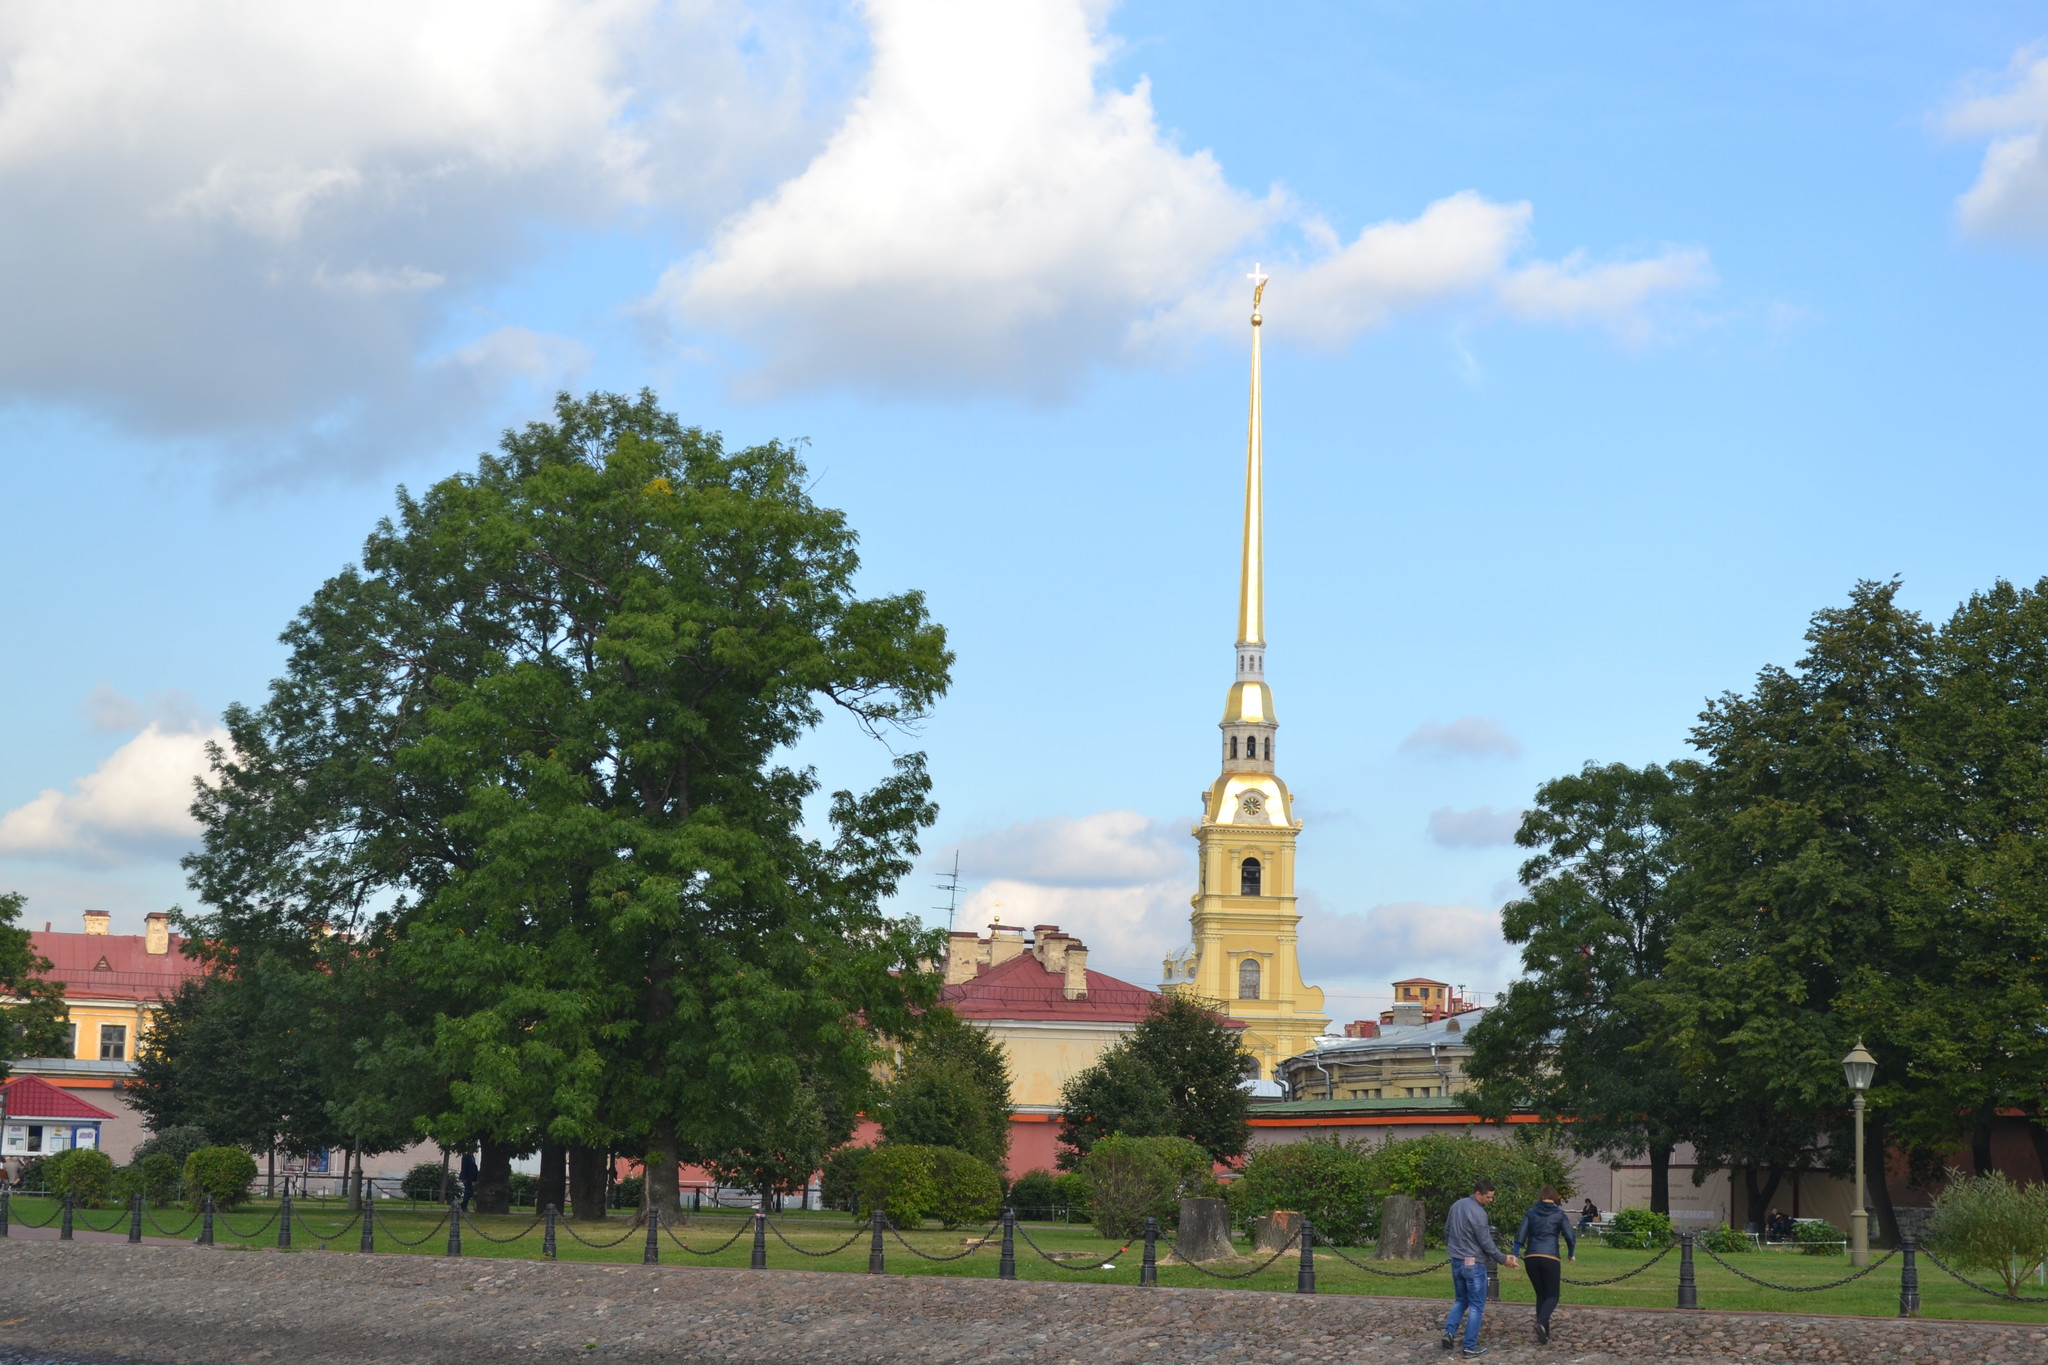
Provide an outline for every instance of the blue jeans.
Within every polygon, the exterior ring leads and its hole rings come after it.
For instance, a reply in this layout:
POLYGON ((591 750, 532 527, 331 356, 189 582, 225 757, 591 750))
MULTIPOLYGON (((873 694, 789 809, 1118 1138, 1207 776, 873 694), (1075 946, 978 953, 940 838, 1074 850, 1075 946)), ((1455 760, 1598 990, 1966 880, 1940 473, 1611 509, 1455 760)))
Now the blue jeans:
POLYGON ((1444 1330, 1445 1335, 1455 1337, 1460 1319, 1465 1321, 1464 1348, 1471 1349, 1479 1344, 1483 1313, 1488 1291, 1487 1265, 1482 1261, 1470 1266, 1460 1264, 1453 1266, 1454 1303, 1446 1319, 1444 1330))

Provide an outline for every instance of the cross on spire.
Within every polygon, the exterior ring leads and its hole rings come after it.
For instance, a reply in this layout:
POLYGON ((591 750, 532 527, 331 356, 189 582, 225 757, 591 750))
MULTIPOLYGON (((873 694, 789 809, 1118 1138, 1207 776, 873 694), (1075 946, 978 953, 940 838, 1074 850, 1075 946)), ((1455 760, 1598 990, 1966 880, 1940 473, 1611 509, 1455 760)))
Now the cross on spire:
POLYGON ((1264 285, 1270 278, 1263 273, 1261 265, 1255 262, 1254 270, 1246 277, 1254 283, 1254 308, 1259 307, 1264 285))

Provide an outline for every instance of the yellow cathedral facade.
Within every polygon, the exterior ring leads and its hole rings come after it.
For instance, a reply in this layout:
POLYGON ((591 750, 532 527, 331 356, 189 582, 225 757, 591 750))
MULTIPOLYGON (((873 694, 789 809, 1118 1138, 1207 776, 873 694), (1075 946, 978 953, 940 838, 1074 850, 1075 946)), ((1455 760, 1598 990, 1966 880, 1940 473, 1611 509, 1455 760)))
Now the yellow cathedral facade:
POLYGON ((1320 989, 1305 984, 1299 968, 1295 885, 1296 845, 1302 823, 1294 816, 1291 792, 1276 770, 1277 715, 1265 672, 1263 552, 1263 481, 1260 307, 1266 277, 1255 269, 1251 334, 1251 385, 1235 674, 1220 723, 1221 773, 1204 793, 1201 819, 1191 830, 1198 849, 1197 882, 1191 905, 1191 943, 1165 961, 1161 987, 1215 1002, 1246 1025, 1243 1043, 1258 1062, 1260 1077, 1275 1078, 1279 1062, 1306 1049, 1329 1026, 1320 989))

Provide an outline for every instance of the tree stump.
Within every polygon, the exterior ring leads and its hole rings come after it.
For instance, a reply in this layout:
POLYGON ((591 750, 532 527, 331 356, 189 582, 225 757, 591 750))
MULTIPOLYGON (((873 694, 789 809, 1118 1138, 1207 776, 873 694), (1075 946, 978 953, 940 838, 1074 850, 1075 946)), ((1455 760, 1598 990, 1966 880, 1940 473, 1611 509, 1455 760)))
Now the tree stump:
POLYGON ((1377 1251, 1379 1259, 1419 1260, 1425 1256, 1426 1211, 1422 1201, 1409 1196, 1393 1195, 1386 1198, 1382 1206, 1377 1251))
POLYGON ((1260 1253, 1274 1253, 1289 1245, 1299 1232, 1303 1215, 1292 1211, 1276 1210, 1257 1219, 1255 1224, 1254 1249, 1260 1253))
POLYGON ((1180 1201, 1179 1224, 1174 1239, 1179 1254, 1184 1260, 1205 1261, 1230 1258, 1236 1254, 1230 1240, 1228 1208, 1223 1200, 1211 1198, 1188 1198, 1180 1201))

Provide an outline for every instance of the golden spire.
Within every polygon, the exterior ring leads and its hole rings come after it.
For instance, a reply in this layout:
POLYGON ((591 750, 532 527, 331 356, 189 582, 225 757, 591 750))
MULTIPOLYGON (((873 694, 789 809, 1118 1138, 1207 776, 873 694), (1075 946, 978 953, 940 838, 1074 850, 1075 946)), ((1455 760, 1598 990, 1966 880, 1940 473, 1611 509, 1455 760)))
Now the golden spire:
POLYGON ((1267 278, 1257 265, 1248 277, 1254 284, 1253 310, 1250 319, 1252 329, 1248 443, 1238 639, 1240 645, 1263 645, 1263 543, 1261 354, 1260 341, 1262 319, 1258 310, 1267 278))

